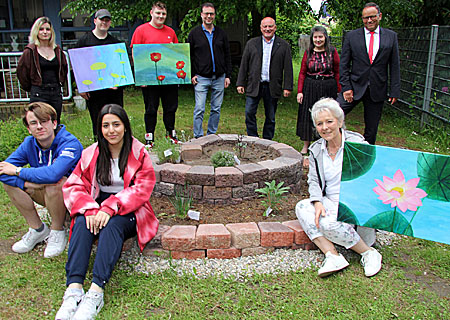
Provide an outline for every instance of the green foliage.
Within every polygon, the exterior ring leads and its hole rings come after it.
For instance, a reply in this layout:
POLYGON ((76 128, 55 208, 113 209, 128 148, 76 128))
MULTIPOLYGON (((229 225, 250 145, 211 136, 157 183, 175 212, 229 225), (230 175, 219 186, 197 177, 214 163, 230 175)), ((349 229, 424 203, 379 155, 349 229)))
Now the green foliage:
POLYGON ((245 136, 241 134, 239 134, 235 146, 234 150, 237 151, 238 151, 239 158, 241 158, 244 156, 245 152, 246 149, 248 145, 246 141, 245 143, 243 140, 245 136))
POLYGON ((156 140, 153 147, 153 151, 157 154, 159 161, 160 164, 165 163, 175 163, 179 162, 180 158, 180 146, 175 144, 173 144, 171 140, 167 138, 162 138, 164 139, 156 140))
POLYGON ((343 160, 342 181, 346 181, 355 179, 369 171, 373 164, 376 158, 376 149, 373 145, 356 143, 346 142, 344 148, 346 152, 346 156, 343 160))
POLYGON ((234 155, 232 152, 228 151, 217 151, 211 158, 211 162, 214 167, 214 168, 221 167, 229 167, 234 166, 235 161, 234 159, 234 155))
POLYGON ((316 25, 317 21, 312 13, 309 13, 302 17, 298 16, 290 17, 280 12, 278 8, 276 18, 276 22, 277 28, 276 35, 282 38, 290 43, 292 50, 292 56, 299 56, 298 46, 298 42, 300 35, 309 35, 312 27, 316 25))
POLYGON ((192 205, 193 199, 192 193, 189 189, 188 185, 184 185, 184 187, 182 188, 175 188, 175 193, 174 197, 169 198, 169 200, 175 209, 176 213, 176 216, 183 219, 187 217, 187 214, 192 205))
POLYGON ((422 189, 429 195, 426 197, 436 200, 450 202, 450 157, 441 155, 425 153, 419 153, 417 161, 417 174, 421 178, 417 187, 422 189))
POLYGON ((5 121, 0 120, 0 161, 4 161, 12 152, 16 150, 23 141, 28 134, 26 127, 24 126, 21 118, 17 118, 17 119, 5 121))
MULTIPOLYGON (((381 26, 389 28, 399 28, 423 26, 428 26, 433 24, 444 25, 448 24, 450 16, 450 10, 447 4, 448 0, 441 0, 429 1, 421 0, 417 1, 401 0, 394 1, 388 0, 379 0, 375 2, 379 5, 382 15, 381 26)), ((363 26, 361 15, 363 7, 369 1, 363 0, 327 0, 323 2, 322 7, 326 4, 328 13, 333 17, 344 30, 352 30, 363 26)))
POLYGON ((266 186, 264 188, 260 188, 255 190, 257 192, 262 194, 259 197, 265 198, 261 201, 266 208, 265 215, 267 216, 271 213, 266 209, 270 208, 276 211, 278 205, 282 203, 286 196, 284 194, 289 191, 290 187, 283 187, 284 182, 283 181, 278 184, 277 185, 275 179, 270 182, 265 182, 266 186))

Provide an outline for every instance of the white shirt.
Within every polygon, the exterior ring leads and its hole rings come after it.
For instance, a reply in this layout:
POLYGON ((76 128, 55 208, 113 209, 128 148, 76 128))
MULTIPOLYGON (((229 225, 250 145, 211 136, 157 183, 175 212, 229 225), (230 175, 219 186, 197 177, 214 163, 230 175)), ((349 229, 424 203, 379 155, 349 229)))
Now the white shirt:
POLYGON ((340 186, 342 169, 343 159, 344 145, 345 139, 344 130, 342 130, 342 145, 338 150, 334 160, 329 156, 327 148, 324 142, 321 147, 323 150, 323 161, 324 173, 326 188, 326 196, 331 200, 335 202, 339 201, 340 186))
POLYGON ((103 192, 115 194, 123 190, 124 188, 124 182, 122 178, 120 176, 119 159, 111 159, 111 185, 106 186, 102 185, 99 183, 100 190, 103 192))
POLYGON ((265 81, 269 82, 270 80, 270 66, 271 54, 274 41, 275 37, 275 35, 274 35, 271 40, 267 42, 265 38, 262 35, 263 53, 262 61, 261 76, 261 82, 265 81))
MULTIPOLYGON (((379 49, 380 41, 380 27, 378 26, 374 32, 374 37, 373 52, 372 61, 374 61, 376 56, 379 49)), ((365 28, 364 27, 365 35, 365 39, 366 43, 367 53, 369 53, 369 49, 370 41, 371 36, 370 31, 365 28)))

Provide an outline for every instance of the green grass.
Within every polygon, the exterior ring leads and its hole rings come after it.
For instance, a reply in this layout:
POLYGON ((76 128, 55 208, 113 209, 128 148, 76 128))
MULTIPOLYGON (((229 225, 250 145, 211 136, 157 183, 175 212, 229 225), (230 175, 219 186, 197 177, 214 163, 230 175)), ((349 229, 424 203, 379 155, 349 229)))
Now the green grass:
MULTIPOLYGON (((256 276, 239 281, 218 278, 196 279, 188 275, 180 277, 169 271, 156 275, 147 275, 116 269, 106 290, 105 306, 100 315, 101 319, 321 319, 450 319, 450 246, 414 238, 402 238, 393 245, 382 248, 384 260, 383 269, 379 275, 370 279, 366 279, 355 255, 352 259, 350 267, 343 272, 325 279, 318 278, 315 270, 277 275, 256 276)), ((12 254, 8 249, 27 229, 25 221, 10 203, 4 191, 0 188, 0 241, 2 249, 0 256, 0 319, 52 319, 60 305, 65 288, 65 265, 67 254, 48 260, 43 258, 42 246, 28 254, 20 255, 12 254)), ((413 123, 386 108, 381 122, 378 138, 380 144, 449 154, 449 148, 431 131, 421 133, 413 123)), ((289 144, 300 150, 301 143, 295 132, 298 106, 294 94, 287 99, 281 98, 278 108, 275 140, 289 144)), ((245 97, 235 94, 235 87, 226 90, 219 128, 220 133, 245 133, 244 113, 245 97)), ((125 107, 130 117, 134 135, 142 141, 145 133, 143 118, 144 109, 140 90, 126 89, 125 107)), ((185 130, 187 136, 192 136, 192 118, 194 100, 191 88, 180 89, 176 126, 177 130, 185 130)), ((62 118, 69 131, 77 136, 85 147, 93 143, 89 113, 85 111, 62 118)), ((348 129, 362 131, 363 125, 362 107, 358 106, 346 119, 348 129)), ((162 139, 165 133, 160 109, 155 139, 162 139)), ((261 133, 264 118, 263 109, 260 105, 258 116, 258 126, 261 133)), ((209 116, 206 111, 204 122, 205 127, 209 116)), ((87 279, 93 278, 89 273, 87 279)))

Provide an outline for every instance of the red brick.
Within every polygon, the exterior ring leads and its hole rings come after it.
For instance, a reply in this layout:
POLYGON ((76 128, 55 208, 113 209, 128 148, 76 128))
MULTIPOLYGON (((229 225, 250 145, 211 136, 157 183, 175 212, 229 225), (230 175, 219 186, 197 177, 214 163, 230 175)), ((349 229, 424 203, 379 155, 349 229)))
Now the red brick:
POLYGON ((167 163, 165 163, 160 165, 155 162, 153 162, 153 166, 155 174, 156 183, 159 183, 161 180, 160 176, 160 172, 165 168, 172 165, 173 164, 167 163))
POLYGON ((224 141, 227 142, 231 141, 233 142, 237 142, 238 138, 238 134, 218 134, 218 137, 224 141))
POLYGON ((215 169, 215 183, 216 187, 233 187, 242 186, 243 184, 243 175, 242 171, 238 170, 237 168, 231 167, 219 167, 215 169))
POLYGON ((239 169, 239 170, 243 172, 243 183, 247 184, 256 182, 261 181, 265 181, 268 173, 269 171, 268 169, 258 164, 254 163, 250 163, 248 164, 242 164, 235 167, 239 169))
POLYGON ((214 167, 212 166, 194 165, 186 174, 186 182, 191 185, 214 185, 215 183, 215 176, 214 167))
POLYGON ((231 245, 236 248, 240 249, 244 248, 260 246, 260 232, 258 226, 254 221, 249 223, 239 223, 229 224, 225 225, 231 235, 231 245))
POLYGON ((207 249, 207 257, 210 259, 216 258, 219 259, 229 259, 236 258, 241 256, 241 250, 236 248, 228 248, 226 249, 207 249))
POLYGON ((274 143, 276 144, 271 144, 269 147, 269 148, 277 151, 283 149, 291 149, 292 147, 286 144, 282 143, 274 143))
POLYGON ((299 159, 303 160, 303 158, 300 152, 291 147, 292 148, 286 149, 279 149, 278 152, 279 152, 281 157, 285 157, 299 159))
POLYGON ((298 220, 292 220, 290 221, 286 221, 281 223, 294 231, 294 243, 297 244, 304 244, 312 242, 303 230, 298 220))
POLYGON ((212 134, 210 135, 204 136, 191 141, 196 144, 200 145, 203 147, 213 144, 219 141, 222 141, 222 139, 217 136, 218 135, 212 134))
POLYGON ((190 260, 197 259, 201 259, 205 258, 205 250, 194 250, 190 251, 171 251, 171 255, 173 259, 192 259, 190 260))
POLYGON ((204 186, 203 189, 203 198, 206 199, 226 199, 231 198, 232 192, 232 188, 230 187, 220 187, 220 188, 213 186, 204 186))
POLYGON ((285 226, 278 222, 259 222, 258 224, 261 234, 261 246, 268 247, 280 247, 291 246, 293 242, 294 238, 294 232, 289 228, 285 226))
POLYGON ((191 160, 198 159, 202 156, 202 148, 200 145, 192 144, 183 144, 181 147, 181 156, 183 161, 187 161, 191 160))
POLYGON ((189 251, 195 249, 195 242, 196 226, 180 225, 173 226, 162 235, 162 247, 167 250, 178 251, 189 251))
POLYGON ((231 243, 231 237, 230 233, 223 224, 202 224, 198 226, 196 237, 196 249, 210 249, 229 248, 231 243))
POLYGON ((146 248, 161 248, 161 238, 164 233, 170 229, 170 226, 162 225, 160 224, 159 226, 156 234, 152 240, 146 244, 146 248))
POLYGON ((242 257, 249 256, 253 256, 258 255, 265 254, 271 251, 273 251, 273 247, 263 247, 259 246, 257 247, 243 248, 242 251, 241 255, 242 257))
POLYGON ((171 164, 161 169, 160 174, 161 181, 171 183, 179 184, 184 185, 186 181, 186 174, 191 168, 191 166, 183 164, 171 164))

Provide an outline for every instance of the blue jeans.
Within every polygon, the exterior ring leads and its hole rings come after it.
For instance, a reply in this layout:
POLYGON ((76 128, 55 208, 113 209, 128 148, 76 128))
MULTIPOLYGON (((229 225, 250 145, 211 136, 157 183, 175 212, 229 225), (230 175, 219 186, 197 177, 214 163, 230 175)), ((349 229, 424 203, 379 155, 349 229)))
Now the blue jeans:
POLYGON ((194 86, 195 96, 195 106, 193 116, 193 121, 194 137, 197 138, 203 136, 203 130, 202 125, 205 108, 206 100, 209 88, 211 88, 211 97, 210 102, 211 108, 207 131, 207 135, 216 133, 217 131, 220 118, 220 112, 222 101, 223 103, 225 74, 219 77, 213 76, 209 78, 197 76, 198 83, 194 86))
POLYGON ((94 240, 98 237, 97 251, 93 267, 93 277, 92 282, 103 288, 110 278, 114 267, 120 256, 124 240, 136 235, 136 220, 134 212, 126 215, 114 215, 96 237, 86 226, 86 220, 84 215, 79 215, 75 217, 75 222, 72 228, 72 233, 69 245, 68 258, 66 265, 66 273, 67 277, 66 284, 67 286, 72 283, 78 283, 83 284, 89 264, 90 255, 94 240))
POLYGON ((270 93, 269 82, 261 82, 260 85, 259 92, 257 97, 246 96, 245 114, 246 120, 245 120, 247 131, 247 136, 254 136, 258 137, 257 123, 256 116, 258 105, 261 98, 263 99, 265 112, 265 119, 263 131, 263 138, 266 139, 272 140, 274 136, 275 128, 275 114, 277 109, 277 105, 278 99, 271 97, 270 93))

